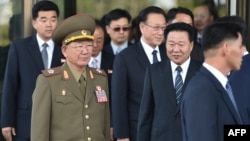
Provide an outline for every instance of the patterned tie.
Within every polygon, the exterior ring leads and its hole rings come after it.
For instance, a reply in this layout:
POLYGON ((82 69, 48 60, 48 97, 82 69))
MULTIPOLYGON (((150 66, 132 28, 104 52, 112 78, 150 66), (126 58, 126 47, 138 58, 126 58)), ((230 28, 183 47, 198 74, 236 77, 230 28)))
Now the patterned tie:
POLYGON ((152 52, 153 58, 153 64, 158 62, 157 53, 158 53, 157 50, 155 50, 152 52))
POLYGON ((48 69, 48 55, 47 50, 48 44, 46 43, 45 42, 42 46, 43 48, 41 52, 43 62, 45 70, 46 69, 48 69))
POLYGON ((98 68, 98 60, 97 59, 93 59, 91 63, 93 68, 98 68))
POLYGON ((183 82, 182 77, 180 73, 181 73, 182 69, 180 66, 177 66, 176 68, 177 74, 175 79, 175 83, 176 97, 177 102, 178 104, 181 100, 182 90, 183 86, 183 82))
POLYGON ((229 97, 238 115, 240 120, 241 120, 242 123, 242 121, 241 116, 240 116, 236 102, 234 98, 233 92, 231 87, 228 81, 226 85, 226 90, 229 97))

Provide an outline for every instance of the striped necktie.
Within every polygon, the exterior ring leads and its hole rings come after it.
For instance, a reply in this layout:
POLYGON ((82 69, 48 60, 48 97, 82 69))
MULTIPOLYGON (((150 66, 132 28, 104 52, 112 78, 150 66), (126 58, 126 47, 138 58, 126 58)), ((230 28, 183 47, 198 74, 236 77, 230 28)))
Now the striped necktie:
POLYGON ((232 89, 228 81, 226 85, 226 90, 229 97, 236 111, 241 122, 242 122, 241 116, 240 116, 236 102, 234 97, 232 89))
POLYGON ((182 69, 180 66, 177 66, 176 68, 177 74, 175 79, 175 83, 176 97, 177 102, 178 104, 181 100, 182 90, 183 86, 183 82, 182 77, 180 73, 181 73, 182 69))

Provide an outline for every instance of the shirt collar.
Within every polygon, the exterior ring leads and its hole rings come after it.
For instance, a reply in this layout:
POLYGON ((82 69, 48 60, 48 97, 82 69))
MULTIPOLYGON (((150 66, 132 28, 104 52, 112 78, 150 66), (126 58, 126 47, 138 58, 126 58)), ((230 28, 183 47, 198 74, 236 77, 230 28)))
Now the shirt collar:
POLYGON ((209 71, 215 76, 213 77, 217 77, 216 78, 221 84, 224 88, 225 88, 228 81, 227 77, 217 69, 214 67, 204 62, 203 65, 204 67, 208 69, 208 71, 209 71))
POLYGON ((154 48, 153 48, 149 45, 141 38, 140 40, 143 48, 147 56, 151 63, 152 64, 151 60, 152 61, 153 60, 149 58, 152 58, 152 52, 155 50, 157 50, 158 54, 157 52, 157 56, 160 56, 158 57, 157 57, 160 62, 161 60, 159 48, 159 46, 157 46, 154 48))
POLYGON ((111 46, 113 50, 114 54, 116 54, 118 48, 121 50, 119 51, 121 51, 127 47, 128 45, 128 41, 125 42, 119 46, 118 46, 115 44, 113 44, 115 43, 111 41, 111 46))
POLYGON ((68 66, 74 77, 77 83, 79 82, 81 75, 83 75, 86 81, 87 78, 86 69, 85 67, 85 70, 81 73, 74 69, 69 65, 68 66))
POLYGON ((98 62, 99 65, 101 61, 102 52, 98 52, 100 53, 95 57, 91 57, 91 58, 88 64, 89 64, 90 67, 91 65, 91 61, 92 63, 93 59, 96 59, 98 62))
MULTIPOLYGON (((36 34, 36 39, 37 39, 40 50, 44 49, 43 48, 42 45, 46 42, 44 41, 40 38, 38 34, 36 34)), ((48 48, 54 47, 54 43, 52 39, 48 40, 46 43, 48 44, 48 48)))

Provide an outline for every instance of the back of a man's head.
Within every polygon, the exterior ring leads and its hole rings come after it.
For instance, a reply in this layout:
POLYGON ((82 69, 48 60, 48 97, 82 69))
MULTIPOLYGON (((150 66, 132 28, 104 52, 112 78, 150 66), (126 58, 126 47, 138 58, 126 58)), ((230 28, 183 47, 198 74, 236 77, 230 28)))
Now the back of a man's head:
POLYGON ((215 22, 207 27, 204 32, 203 35, 202 46, 205 53, 206 51, 218 48, 220 44, 221 43, 226 40, 234 40, 238 39, 239 36, 239 32, 241 35, 241 28, 238 24, 230 22, 215 22))
POLYGON ((247 27, 246 22, 239 16, 233 15, 231 16, 225 16, 217 19, 216 22, 231 22, 236 24, 240 26, 241 28, 241 32, 243 40, 243 45, 247 46, 248 35, 247 31, 247 27))

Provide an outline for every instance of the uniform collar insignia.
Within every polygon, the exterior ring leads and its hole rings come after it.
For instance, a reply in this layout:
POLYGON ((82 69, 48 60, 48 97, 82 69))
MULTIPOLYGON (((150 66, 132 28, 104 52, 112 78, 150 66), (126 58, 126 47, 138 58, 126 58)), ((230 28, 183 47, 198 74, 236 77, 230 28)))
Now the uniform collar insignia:
POLYGON ((47 70, 49 74, 53 74, 54 72, 54 70, 53 69, 49 69, 47 70))
POLYGON ((102 70, 98 69, 95 70, 99 73, 102 73, 102 70))
POLYGON ((68 80, 69 78, 68 72, 65 70, 63 72, 63 76, 64 80, 68 80))

